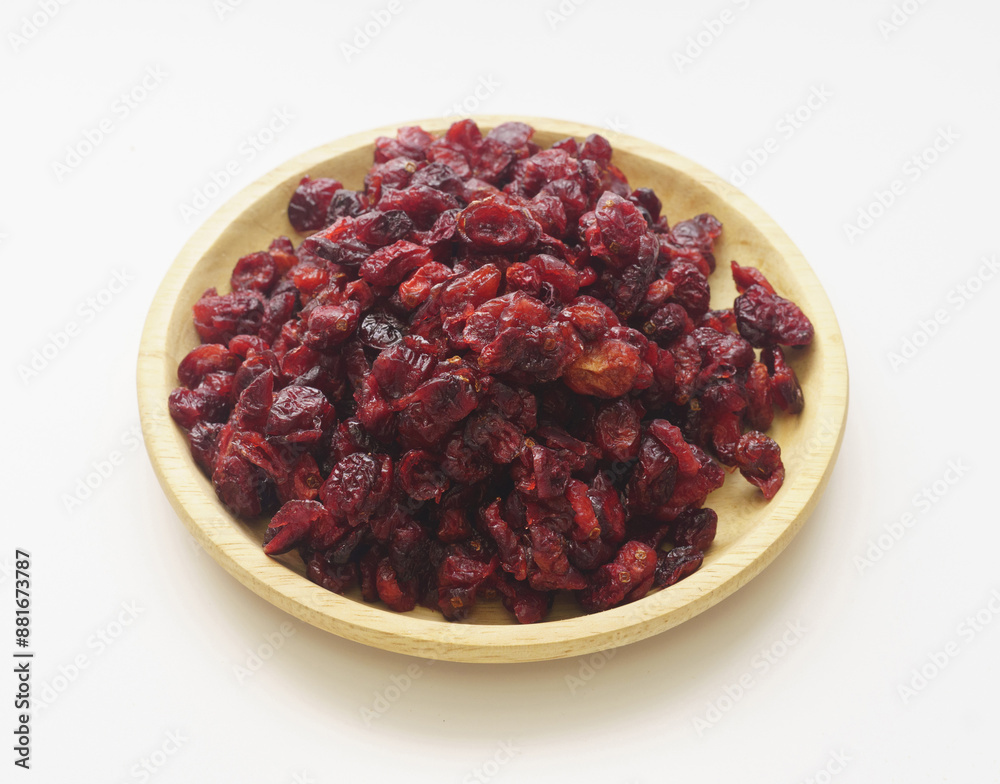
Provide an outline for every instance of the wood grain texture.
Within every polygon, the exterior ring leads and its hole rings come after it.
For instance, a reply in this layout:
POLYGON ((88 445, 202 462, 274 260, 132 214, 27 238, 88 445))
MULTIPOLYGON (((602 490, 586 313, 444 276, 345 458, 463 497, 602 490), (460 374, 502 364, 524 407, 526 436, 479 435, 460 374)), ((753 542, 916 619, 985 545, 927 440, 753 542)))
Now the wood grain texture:
MULTIPOLYGON (((167 413, 167 396, 176 383, 176 365, 198 343, 190 307, 209 286, 225 292, 233 264, 241 255, 266 248, 272 238, 283 233, 300 241, 286 219, 287 201, 302 175, 330 176, 358 189, 371 162, 374 137, 394 134, 397 126, 376 129, 327 144, 296 157, 245 188, 210 217, 183 248, 158 289, 146 321, 138 361, 138 397, 145 443, 158 479, 177 514, 208 553, 243 584, 278 607, 318 627, 363 644, 427 658, 471 662, 519 662, 575 656, 630 643, 668 630, 719 602, 753 578, 777 556, 804 523, 825 488, 840 447, 848 405, 848 374, 842 338, 833 310, 817 278, 790 239, 755 203, 719 177, 677 154, 635 138, 569 122, 541 118, 484 116, 475 118, 484 130, 508 120, 524 120, 536 129, 535 141, 544 147, 561 138, 601 133, 613 143, 616 162, 635 187, 654 187, 672 223, 705 211, 715 214, 725 226, 716 250, 720 270, 711 278, 713 307, 731 306, 736 292, 727 268, 730 258, 760 268, 780 293, 797 302, 815 324, 816 337, 809 349, 789 352, 805 392, 806 408, 797 418, 778 413, 770 433, 781 444, 787 473, 784 486, 770 503, 736 474, 708 501, 719 513, 719 533, 699 572, 675 585, 627 606, 584 616, 570 599, 557 601, 550 621, 528 626, 516 625, 497 602, 481 602, 467 622, 451 624, 424 607, 402 615, 351 596, 335 595, 306 580, 302 561, 293 554, 272 560, 260 549, 266 520, 248 523, 234 519, 217 500, 210 482, 193 463, 184 436, 167 413)), ((435 133, 447 129, 447 120, 412 121, 435 133)))

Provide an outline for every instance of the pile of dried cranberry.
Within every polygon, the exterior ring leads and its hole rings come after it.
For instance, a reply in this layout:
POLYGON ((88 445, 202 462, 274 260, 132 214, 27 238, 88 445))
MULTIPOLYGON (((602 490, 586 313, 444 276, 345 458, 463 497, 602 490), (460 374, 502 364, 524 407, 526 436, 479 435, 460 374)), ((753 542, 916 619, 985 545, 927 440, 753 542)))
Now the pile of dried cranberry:
POLYGON ((193 308, 201 343, 180 364, 168 407, 226 507, 245 519, 273 513, 263 547, 271 555, 298 549, 314 582, 340 593, 359 583, 363 597, 402 612, 421 604, 461 620, 481 596, 497 596, 522 624, 544 619, 558 590, 572 591, 585 612, 599 611, 640 598, 654 586, 669 586, 696 570, 716 533, 717 515, 703 505, 731 465, 771 499, 785 477, 778 445, 766 435, 775 407, 794 413, 803 407, 802 391, 781 347, 809 344, 813 326, 797 306, 779 296, 758 270, 731 264, 739 295, 732 309, 710 310, 708 277, 716 266, 712 250, 723 226, 708 213, 670 225, 653 190, 631 190, 604 137, 566 138, 544 151, 531 141, 532 127, 508 122, 485 134, 467 119, 438 137, 412 126, 375 142, 375 161, 358 192, 327 178, 302 179, 287 209, 294 230, 310 234, 296 248, 286 236, 236 262, 228 295, 208 290, 193 308))

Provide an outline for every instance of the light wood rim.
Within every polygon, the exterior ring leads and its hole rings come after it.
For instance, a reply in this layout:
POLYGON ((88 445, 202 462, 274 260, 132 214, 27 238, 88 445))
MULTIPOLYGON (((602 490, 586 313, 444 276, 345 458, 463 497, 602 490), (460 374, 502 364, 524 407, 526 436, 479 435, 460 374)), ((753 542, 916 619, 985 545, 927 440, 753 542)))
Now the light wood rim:
MULTIPOLYGON (((804 257, 782 230, 748 197, 709 171, 675 153, 636 138, 570 122, 542 118, 483 116, 475 118, 485 130, 507 120, 519 120, 560 137, 600 133, 610 140, 617 154, 633 155, 667 167, 699 184, 757 227, 790 270, 796 285, 795 297, 816 325, 816 339, 809 351, 818 353, 824 371, 805 388, 810 422, 821 423, 824 435, 806 455, 799 470, 771 503, 766 517, 720 557, 680 583, 622 608, 529 626, 449 623, 400 614, 327 592, 267 555, 239 529, 206 486, 166 409, 174 366, 166 370, 168 333, 180 306, 190 315, 190 302, 178 303, 190 275, 234 221, 254 223, 254 204, 277 188, 291 188, 298 179, 331 159, 368 145, 379 135, 393 135, 400 124, 359 133, 303 153, 250 184, 214 213, 192 236, 169 269, 152 302, 141 340, 137 374, 139 407, 145 443, 156 474, 173 508, 203 548, 232 575, 264 599, 310 624, 363 644, 427 658, 469 662, 516 662, 553 659, 590 653, 643 639, 672 628, 721 601, 753 578, 780 553, 805 522, 826 486, 842 440, 848 401, 848 374, 841 333, 828 298, 804 257)), ((448 121, 437 119, 410 122, 436 132, 446 129, 448 121)))

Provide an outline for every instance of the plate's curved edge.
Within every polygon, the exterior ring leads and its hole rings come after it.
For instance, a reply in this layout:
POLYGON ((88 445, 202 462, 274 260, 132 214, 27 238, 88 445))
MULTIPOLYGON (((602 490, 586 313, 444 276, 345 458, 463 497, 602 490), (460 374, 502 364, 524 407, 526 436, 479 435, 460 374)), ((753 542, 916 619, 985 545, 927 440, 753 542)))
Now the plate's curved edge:
MULTIPOLYGON (((825 489, 842 442, 846 421, 848 385, 846 356, 837 319, 817 276, 785 232, 748 196, 699 164, 647 141, 561 120, 534 117, 482 116, 473 118, 485 129, 513 119, 572 137, 602 132, 617 149, 652 158, 698 181, 740 212, 790 261, 801 284, 808 289, 814 312, 823 316, 817 338, 832 365, 824 374, 822 388, 810 390, 810 405, 822 405, 837 437, 811 457, 809 464, 822 463, 820 475, 810 484, 808 496, 794 515, 782 517, 778 509, 765 523, 743 537, 740 546, 675 586, 629 605, 593 615, 526 626, 456 624, 408 617, 359 603, 324 590, 265 556, 259 548, 244 554, 245 541, 219 542, 193 514, 166 473, 171 461, 186 460, 173 450, 176 441, 160 437, 164 427, 173 428, 160 385, 145 382, 163 371, 163 347, 178 294, 190 272, 236 216, 241 215, 265 193, 330 158, 395 131, 398 124, 361 132, 301 153, 244 188, 209 217, 183 247, 158 288, 143 329, 137 371, 140 416, 145 442, 157 477, 173 508, 197 540, 227 571, 263 598, 302 620, 346 638, 388 650, 429 658, 466 662, 526 662, 586 654, 644 639, 676 626, 726 598, 770 564, 802 526, 825 489), (277 579, 268 583, 242 562, 247 555, 264 574, 273 571, 277 579), (287 591, 278 590, 272 582, 290 584, 287 591)), ((438 118, 408 122, 436 131, 448 125, 438 118)), ((786 497, 781 505, 795 504, 786 497)))

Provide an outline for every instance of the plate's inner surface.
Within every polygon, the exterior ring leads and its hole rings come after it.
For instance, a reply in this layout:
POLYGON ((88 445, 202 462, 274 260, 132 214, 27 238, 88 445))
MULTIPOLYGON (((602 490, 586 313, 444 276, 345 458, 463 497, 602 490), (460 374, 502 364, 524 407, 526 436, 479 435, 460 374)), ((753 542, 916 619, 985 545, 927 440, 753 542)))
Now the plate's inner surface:
MULTIPOLYGON (((614 161, 627 176, 632 187, 652 187, 659 196, 671 224, 709 211, 723 222, 724 231, 716 246, 717 271, 710 278, 713 308, 731 307, 736 293, 729 270, 729 260, 760 268, 779 292, 810 312, 809 292, 794 276, 794 272, 758 228, 702 183, 668 166, 616 149, 614 161)), ((788 350, 788 358, 799 377, 806 397, 805 412, 795 417, 776 410, 774 423, 768 432, 781 446, 786 472, 785 486, 770 503, 737 473, 729 473, 724 487, 710 495, 707 504, 719 513, 717 538, 705 557, 703 571, 721 559, 764 519, 778 512, 783 495, 801 476, 803 464, 814 450, 827 449, 839 433, 823 425, 817 405, 811 405, 810 390, 818 386, 817 369, 823 366, 823 342, 818 340, 810 348, 788 350)), ((175 371, 179 361, 199 342, 192 321, 191 307, 204 290, 213 286, 226 293, 232 268, 239 256, 266 248, 274 237, 287 234, 297 245, 304 236, 294 233, 286 217, 287 202, 299 179, 295 175, 263 197, 228 226, 192 272, 180 294, 170 320, 165 368, 167 388, 177 386, 175 371)), ((347 152, 310 169, 307 174, 336 178, 349 188, 360 189, 372 159, 372 146, 347 152)), ((465 624, 516 624, 498 601, 480 600, 465 624)), ((573 598, 561 595, 547 620, 553 621, 582 615, 573 598)), ((250 523, 237 521, 232 524, 259 549, 267 520, 250 523)), ((279 560, 304 578, 305 568, 299 556, 290 553, 279 560)), ((445 624, 439 613, 419 607, 406 615, 445 624)), ((544 148, 560 138, 559 134, 537 131, 533 139, 544 148)), ((180 428, 173 428, 179 451, 190 459, 188 446, 180 428)), ((210 480, 194 468, 206 492, 215 498, 210 480)), ((216 499, 220 516, 230 516, 216 499)), ((361 602, 359 592, 347 596, 361 602)))

